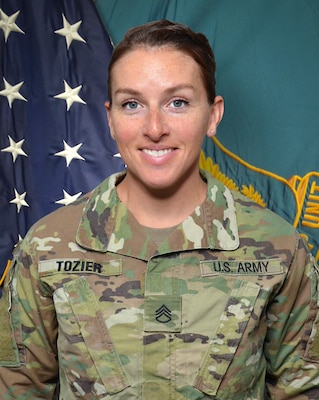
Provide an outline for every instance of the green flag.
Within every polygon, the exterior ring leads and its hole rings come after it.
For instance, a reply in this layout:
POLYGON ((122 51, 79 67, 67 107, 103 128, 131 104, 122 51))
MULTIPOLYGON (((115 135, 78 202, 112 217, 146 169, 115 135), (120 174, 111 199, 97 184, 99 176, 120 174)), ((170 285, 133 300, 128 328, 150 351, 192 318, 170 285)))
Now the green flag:
POLYGON ((212 164, 215 171, 219 168, 219 175, 234 183, 237 188, 282 216, 294 225, 307 239, 314 255, 319 260, 319 60, 319 2, 315 0, 226 0, 134 0, 96 0, 96 6, 107 30, 115 45, 119 42, 128 28, 153 20, 165 18, 186 24, 196 31, 201 31, 207 36, 215 52, 217 67, 217 93, 223 96, 225 101, 225 115, 218 129, 216 140, 204 139, 201 163, 208 168, 212 164))

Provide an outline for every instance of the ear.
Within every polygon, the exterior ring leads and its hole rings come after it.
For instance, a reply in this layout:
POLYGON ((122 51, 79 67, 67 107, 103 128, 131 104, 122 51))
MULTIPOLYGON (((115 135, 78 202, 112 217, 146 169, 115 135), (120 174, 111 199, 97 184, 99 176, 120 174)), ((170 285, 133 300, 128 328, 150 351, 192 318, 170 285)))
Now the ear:
POLYGON ((213 137, 216 133, 217 128, 223 117, 224 111, 224 101, 222 97, 223 96, 216 96, 213 104, 211 107, 211 117, 209 127, 207 134, 208 137, 213 137))
POLYGON ((110 128, 110 133, 113 139, 115 139, 115 136, 113 131, 113 127, 111 115, 111 105, 110 101, 106 101, 104 105, 106 110, 108 120, 109 130, 110 128))
POLYGON ((108 117, 109 117, 111 105, 110 101, 106 101, 104 104, 106 111, 108 117))

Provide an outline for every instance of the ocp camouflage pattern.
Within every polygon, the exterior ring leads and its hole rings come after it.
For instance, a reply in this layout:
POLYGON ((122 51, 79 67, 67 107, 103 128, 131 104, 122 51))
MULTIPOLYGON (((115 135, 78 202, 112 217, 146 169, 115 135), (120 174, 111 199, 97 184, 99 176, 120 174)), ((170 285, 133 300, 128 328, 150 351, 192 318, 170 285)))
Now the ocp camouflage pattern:
POLYGON ((203 177, 207 182, 207 199, 158 245, 151 232, 140 225, 117 196, 116 183, 123 175, 113 175, 93 191, 75 203, 60 209, 36 223, 16 250, 13 267, 7 279, 0 305, 0 314, 10 320, 12 329, 6 340, 13 347, 0 353, 0 391, 3 399, 28 400, 44 399, 185 400, 213 399, 228 400, 294 399, 303 400, 319 400, 318 272, 304 242, 295 230, 281 218, 228 188, 203 172, 203 177))

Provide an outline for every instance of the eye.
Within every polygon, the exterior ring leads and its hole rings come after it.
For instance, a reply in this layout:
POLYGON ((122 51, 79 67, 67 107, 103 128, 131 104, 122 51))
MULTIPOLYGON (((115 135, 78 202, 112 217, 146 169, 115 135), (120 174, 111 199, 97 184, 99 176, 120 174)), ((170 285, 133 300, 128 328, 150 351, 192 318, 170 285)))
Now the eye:
POLYGON ((123 108, 131 110, 135 110, 139 107, 139 103, 137 101, 131 100, 133 101, 127 101, 124 103, 122 105, 123 108))
POLYGON ((171 104, 174 108, 181 108, 186 105, 189 104, 186 100, 180 99, 176 99, 172 101, 171 104))

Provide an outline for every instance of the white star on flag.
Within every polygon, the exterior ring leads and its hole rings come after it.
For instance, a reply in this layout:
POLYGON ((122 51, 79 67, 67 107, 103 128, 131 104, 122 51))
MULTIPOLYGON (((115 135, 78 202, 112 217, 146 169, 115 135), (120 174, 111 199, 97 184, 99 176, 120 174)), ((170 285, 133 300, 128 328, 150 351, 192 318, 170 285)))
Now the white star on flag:
POLYGON ((85 158, 84 158, 78 154, 78 151, 80 147, 81 147, 83 143, 81 143, 72 147, 70 146, 63 140, 64 146, 64 150, 56 153, 53 155, 58 156, 60 156, 65 157, 67 165, 68 166, 69 166, 72 160, 75 159, 85 160, 85 158))
POLYGON ((82 42, 86 43, 86 41, 79 35, 78 30, 82 22, 81 20, 74 24, 70 24, 63 14, 62 13, 63 21, 63 28, 55 31, 53 32, 55 33, 65 37, 67 45, 68 50, 73 40, 81 41, 82 42))
POLYGON ((55 98, 62 99, 66 100, 67 108, 68 112, 69 110, 73 104, 73 102, 78 102, 84 104, 86 104, 86 102, 82 100, 78 94, 80 91, 82 87, 82 85, 80 85, 74 88, 71 88, 65 80, 64 81, 65 91, 53 97, 55 98))
POLYGON ((19 155, 27 156, 27 154, 22 150, 22 146, 25 140, 26 139, 23 139, 18 142, 16 142, 8 135, 10 146, 7 147, 2 149, 1 151, 4 152, 8 152, 12 153, 13 161, 14 163, 19 155))
POLYGON ((19 90, 24 83, 23 81, 13 86, 8 83, 5 78, 3 78, 5 89, 1 91, 0 90, 0 95, 5 96, 7 97, 10 108, 12 108, 12 105, 13 101, 17 99, 27 101, 19 92, 19 90))
POLYGON ((14 199, 10 201, 10 203, 15 204, 16 204, 17 208, 17 212, 19 213, 23 205, 29 207, 28 203, 25 200, 26 192, 19 194, 17 190, 15 188, 14 190, 15 194, 15 198, 14 199))
POLYGON ((67 205, 73 202, 79 198, 82 193, 83 192, 80 192, 74 195, 70 195, 68 192, 63 189, 64 198, 57 201, 54 203, 65 205, 67 205))
POLYGON ((19 10, 15 13, 9 16, 0 8, 0 29, 2 29, 4 33, 5 41, 6 43, 9 36, 12 31, 17 32, 24 34, 24 32, 16 25, 15 21, 18 16, 20 12, 19 10))

